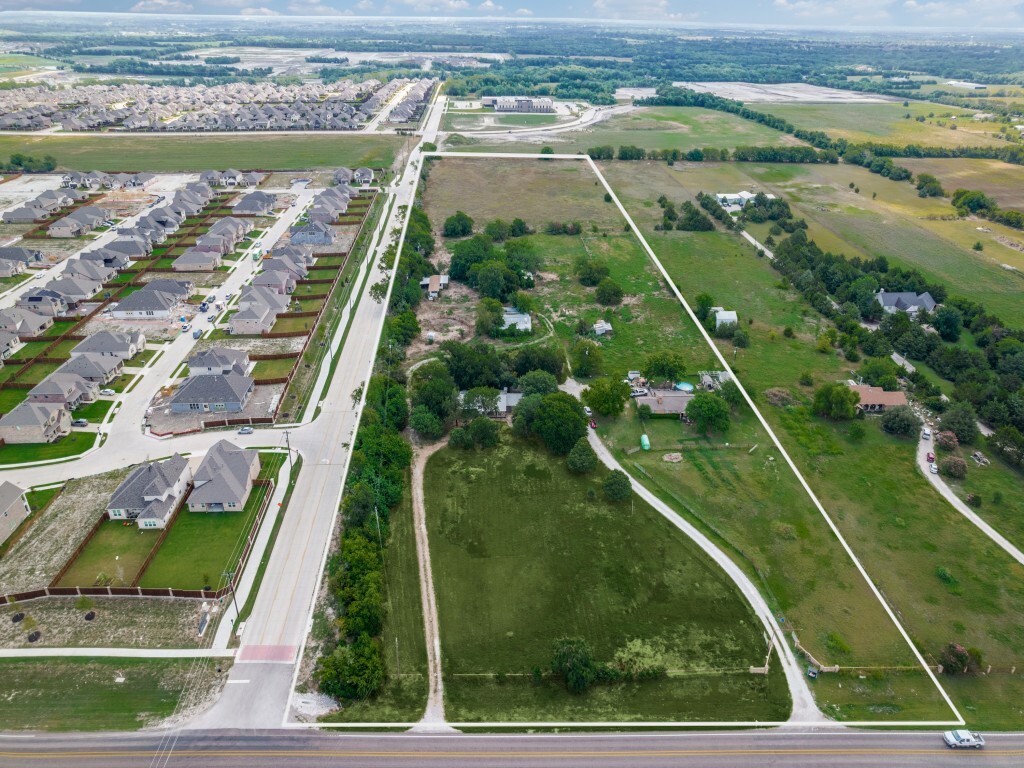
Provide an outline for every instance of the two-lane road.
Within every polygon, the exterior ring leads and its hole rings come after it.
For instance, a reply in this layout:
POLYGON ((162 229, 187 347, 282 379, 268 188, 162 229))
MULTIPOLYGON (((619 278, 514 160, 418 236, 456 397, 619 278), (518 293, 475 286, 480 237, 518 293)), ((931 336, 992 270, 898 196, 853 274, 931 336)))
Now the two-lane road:
MULTIPOLYGON (((280 730, 272 731, 184 731, 172 755, 161 758, 160 765, 217 768, 409 768, 413 766, 492 768, 535 768, 557 766, 568 768, 662 768, 666 766, 690 766, 704 768, 760 768, 771 765, 798 768, 857 768, 863 766, 894 768, 939 768, 981 762, 987 767, 1014 768, 1024 764, 1024 734, 993 735, 984 751, 964 754, 944 748, 939 732, 899 733, 855 731, 795 732, 790 730, 635 734, 525 735, 449 735, 326 734, 310 731, 280 730)), ((124 768, 149 765, 159 741, 159 733, 44 736, 35 739, 0 739, 0 767, 81 768, 124 768)))

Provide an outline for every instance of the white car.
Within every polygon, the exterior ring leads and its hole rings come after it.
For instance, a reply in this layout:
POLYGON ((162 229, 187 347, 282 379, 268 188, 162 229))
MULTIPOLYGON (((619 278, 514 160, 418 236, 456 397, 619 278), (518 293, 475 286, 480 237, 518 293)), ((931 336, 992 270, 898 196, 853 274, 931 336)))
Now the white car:
POLYGON ((250 435, 254 433, 254 429, 250 426, 242 426, 238 431, 238 435, 250 435))
POLYGON ((634 398, 647 395, 647 390, 640 388, 632 388, 630 396, 634 398))
POLYGON ((588 406, 584 406, 584 410, 585 414, 588 418, 592 416, 592 409, 588 406))
POLYGON ((930 463, 929 466, 929 472, 936 475, 939 474, 939 469, 936 463, 930 463))
POLYGON ((922 434, 922 438, 925 440, 929 440, 931 437, 931 431, 928 429, 924 429, 922 434))
POLYGON ((984 747, 985 741, 980 733, 968 731, 961 729, 944 732, 943 737, 944 741, 949 748, 974 748, 979 749, 984 747))
POLYGON ((99 395, 104 396, 112 396, 116 394, 114 390, 109 388, 105 389, 101 389, 99 392, 99 395))

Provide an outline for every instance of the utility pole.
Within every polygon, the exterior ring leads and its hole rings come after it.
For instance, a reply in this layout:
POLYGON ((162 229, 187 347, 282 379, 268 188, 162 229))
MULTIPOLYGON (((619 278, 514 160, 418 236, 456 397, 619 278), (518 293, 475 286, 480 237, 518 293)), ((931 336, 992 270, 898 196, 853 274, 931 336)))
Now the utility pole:
POLYGON ((237 603, 233 578, 236 572, 234 571, 227 571, 222 574, 222 576, 226 577, 231 591, 232 600, 236 613, 236 623, 240 616, 240 612, 237 603))
POLYGON ((291 450, 290 445, 290 430, 285 429, 287 430, 283 430, 285 438, 286 443, 287 453, 289 464, 289 476, 290 478, 293 471, 293 463, 291 450))

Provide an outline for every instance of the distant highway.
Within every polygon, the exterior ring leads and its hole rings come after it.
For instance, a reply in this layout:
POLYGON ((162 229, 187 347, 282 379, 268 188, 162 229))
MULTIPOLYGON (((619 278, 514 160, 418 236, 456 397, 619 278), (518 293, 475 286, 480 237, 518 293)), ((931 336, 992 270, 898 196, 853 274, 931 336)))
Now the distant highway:
MULTIPOLYGON (((791 768, 940 768, 978 762, 989 768, 1017 768, 1024 763, 1024 734, 991 735, 984 752, 964 754, 945 748, 938 732, 906 733, 856 731, 796 732, 786 730, 678 733, 547 735, 481 735, 329 734, 304 730, 183 732, 171 757, 158 765, 220 768, 409 768, 418 766, 473 768, 604 768, 659 768, 681 766, 700 768, 762 768, 770 765, 791 768)), ((35 738, 0 738, 0 768, 32 766, 43 768, 133 768, 150 765, 161 736, 157 731, 138 734, 42 735, 35 738)))

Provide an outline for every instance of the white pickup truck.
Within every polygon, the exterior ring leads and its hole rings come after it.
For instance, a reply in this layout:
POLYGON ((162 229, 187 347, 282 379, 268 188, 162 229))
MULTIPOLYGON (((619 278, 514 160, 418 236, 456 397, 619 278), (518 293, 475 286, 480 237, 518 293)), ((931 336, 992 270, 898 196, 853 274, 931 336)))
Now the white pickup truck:
POLYGON ((979 749, 985 746, 985 741, 980 733, 963 730, 952 730, 944 733, 943 738, 947 746, 951 748, 974 748, 979 749))

